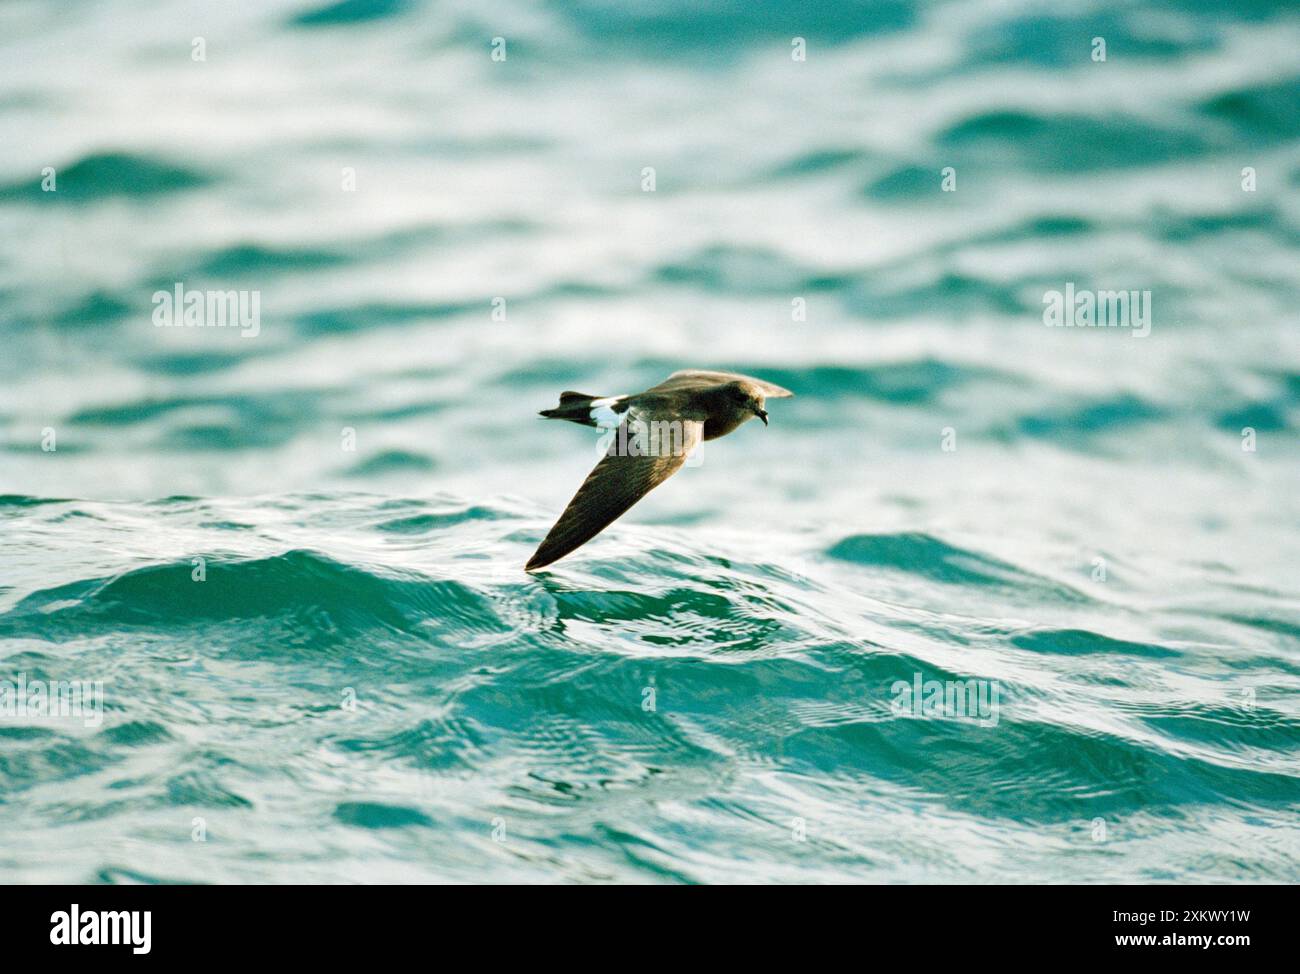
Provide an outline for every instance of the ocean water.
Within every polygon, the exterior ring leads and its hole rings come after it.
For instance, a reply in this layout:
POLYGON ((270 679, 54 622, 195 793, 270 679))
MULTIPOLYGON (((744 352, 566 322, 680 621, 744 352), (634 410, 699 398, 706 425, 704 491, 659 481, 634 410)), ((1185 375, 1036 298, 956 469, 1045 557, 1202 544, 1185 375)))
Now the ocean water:
POLYGON ((769 2, 304 0, 254 4, 47 1, 0 5, 0 882, 1289 882, 1300 879, 1300 340, 1300 17, 1292 3, 769 2), (632 393, 688 366, 756 373, 798 393, 723 440, 578 553, 535 576, 521 567, 597 457, 592 431, 536 418, 561 392, 632 393), (255 293, 256 327, 157 327, 155 294, 177 288, 255 293), (1046 327, 1044 309, 1064 291, 1135 290, 1125 327, 1046 327), (42 712, 34 684, 86 687, 81 713, 42 712), (908 704, 916 687, 971 688, 981 709, 908 704))

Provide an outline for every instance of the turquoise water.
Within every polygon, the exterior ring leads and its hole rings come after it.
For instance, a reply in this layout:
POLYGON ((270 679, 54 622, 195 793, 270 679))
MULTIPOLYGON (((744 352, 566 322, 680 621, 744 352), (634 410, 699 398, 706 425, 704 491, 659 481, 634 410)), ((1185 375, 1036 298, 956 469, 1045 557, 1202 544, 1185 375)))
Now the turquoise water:
POLYGON ((0 683, 101 682, 103 708, 87 716, 0 712, 0 880, 8 882, 820 882, 1279 882, 1300 879, 1300 601, 1296 533, 1300 510, 1300 20, 1291 4, 721 3, 305 3, 5 3, 0 15, 0 683), (735 368, 797 391, 704 454, 582 551, 533 577, 522 566, 596 457, 592 431, 536 418, 561 392, 632 393, 683 367, 735 368), (1044 296, 1066 288, 1150 291, 1150 329, 1044 327, 1044 296), (155 327, 153 294, 183 288, 258 292, 259 328, 155 327), (993 708, 976 716, 899 708, 900 691, 918 683, 975 685, 993 708))

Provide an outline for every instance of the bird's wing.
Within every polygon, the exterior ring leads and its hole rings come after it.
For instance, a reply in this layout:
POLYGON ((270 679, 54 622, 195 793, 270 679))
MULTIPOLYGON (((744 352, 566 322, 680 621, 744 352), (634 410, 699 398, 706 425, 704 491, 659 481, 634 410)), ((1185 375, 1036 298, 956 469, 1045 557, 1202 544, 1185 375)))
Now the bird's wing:
POLYGON ((633 409, 618 430, 606 454, 593 469, 527 564, 526 570, 541 568, 565 556, 588 541, 628 510, 646 494, 676 472, 702 439, 703 422, 682 420, 633 409), (672 424, 667 427, 655 427, 662 422, 672 424))
POLYGON ((668 379, 647 391, 653 393, 671 392, 685 390, 699 390, 739 380, 751 383, 760 389, 766 398, 778 398, 794 396, 792 392, 771 382, 742 374, 720 371, 698 370, 691 369, 674 372, 668 379))

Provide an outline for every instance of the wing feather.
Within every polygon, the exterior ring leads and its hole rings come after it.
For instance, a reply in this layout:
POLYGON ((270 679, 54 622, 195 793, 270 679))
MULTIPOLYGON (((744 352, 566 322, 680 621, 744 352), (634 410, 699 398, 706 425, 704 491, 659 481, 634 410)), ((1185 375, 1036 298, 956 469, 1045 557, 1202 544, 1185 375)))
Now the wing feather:
POLYGON ((619 449, 619 443, 632 443, 638 434, 638 423, 650 424, 667 418, 631 413, 621 426, 606 455, 598 462, 526 565, 526 570, 535 570, 558 560, 587 542, 633 506, 636 502, 678 470, 702 438, 703 424, 697 421, 680 421, 681 434, 678 443, 656 444, 652 436, 647 449, 645 439, 635 451, 619 449))
POLYGON ((732 372, 689 369, 675 372, 665 381, 647 391, 649 393, 663 393, 687 390, 701 390, 739 380, 749 383, 761 390, 765 397, 772 398, 790 397, 794 395, 791 391, 773 383, 754 377, 732 372))

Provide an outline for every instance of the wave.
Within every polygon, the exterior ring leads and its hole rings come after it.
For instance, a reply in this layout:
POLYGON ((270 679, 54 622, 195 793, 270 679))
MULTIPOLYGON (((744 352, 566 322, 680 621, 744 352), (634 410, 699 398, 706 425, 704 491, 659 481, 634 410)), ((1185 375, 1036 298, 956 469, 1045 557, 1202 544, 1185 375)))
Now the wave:
POLYGON ((252 559, 224 558, 218 553, 204 556, 203 578, 198 581, 193 558, 135 569, 109 578, 87 579, 33 592, 0 617, 0 636, 11 638, 68 638, 121 630, 189 631, 230 624, 230 632, 219 639, 241 640, 241 621, 256 621, 259 646, 247 646, 247 652, 267 651, 277 645, 294 652, 319 652, 324 655, 366 632, 420 640, 489 638, 510 630, 496 619, 488 600, 470 586, 454 581, 381 574, 341 563, 310 550, 292 550, 276 556, 252 559))
POLYGON ((1013 156, 1018 167, 1044 173, 1079 172, 1105 169, 1150 166, 1204 154, 1209 146, 1206 138, 1193 129, 1162 126, 1134 118, 1119 116, 1097 117, 1078 114, 1044 114, 1018 110, 1002 109, 976 113, 946 127, 935 140, 957 169, 979 166, 986 168, 1008 166, 1008 154, 1013 156))
MULTIPOLYGON (((104 723, 88 729, 0 727, 0 784, 11 801, 30 802, 45 782, 78 780, 79 800, 42 806, 49 821, 89 823, 165 808, 202 812, 216 830, 273 806, 288 785, 313 819, 414 844, 446 876, 484 867, 443 852, 448 834, 496 818, 527 848, 560 816, 572 830, 588 819, 638 821, 643 804, 714 802, 719 826, 761 859, 778 853, 762 836, 781 800, 736 791, 778 773, 814 789, 847 849, 825 850, 826 868, 872 876, 858 849, 877 845, 856 823, 928 808, 1018 835, 1066 829, 1102 816, 1119 829, 1140 809, 1155 822, 1248 808, 1263 821, 1285 814, 1296 794, 1287 756, 1297 722, 1266 693, 1252 709, 1207 702, 1186 689, 1221 685, 1198 667, 1203 649, 1195 641, 1113 636, 1101 621, 1114 611, 1037 570, 920 532, 846 535, 813 560, 716 532, 617 526, 605 544, 557 571, 530 577, 518 566, 546 523, 516 504, 323 492, 239 502, 179 496, 138 505, 0 497, 11 534, 40 537, 69 513, 80 539, 77 559, 53 555, 60 572, 90 560, 131 560, 91 541, 145 522, 189 551, 164 561, 9 592, 0 623, 7 670, 35 679, 108 676, 104 723), (915 681, 996 686, 999 704, 990 723, 899 715, 896 686, 915 681), (965 613, 1000 593, 1015 593, 1022 612, 1093 620, 1071 628, 955 613, 957 592, 965 613), (95 774, 138 768, 127 791, 93 786, 95 774), (332 552, 301 546, 260 554, 288 538, 328 540, 332 552), (1152 696, 1178 669, 1180 694, 1152 696), (203 553, 206 577, 196 582, 194 557, 203 553)), ((697 837, 665 864, 652 849, 610 868, 610 876, 703 879, 714 873, 693 861, 697 837)), ((1261 855, 1235 875, 1272 876, 1284 865, 1261 855)), ((1273 665, 1257 659, 1251 679, 1267 679, 1273 665)))
POLYGON ((1234 140, 1243 140, 1252 144, 1270 144, 1291 141, 1300 137, 1300 113, 1295 108, 1300 99, 1300 76, 1284 79, 1234 88, 1206 99, 1197 105, 1197 110, 1209 118, 1229 123, 1234 129, 1234 140))
POLYGON ((185 165, 131 152, 103 152, 84 156, 63 167, 56 167, 56 183, 54 192, 44 192, 41 179, 19 182, 0 186, 0 200, 45 205, 49 203, 91 203, 118 198, 150 198, 199 189, 211 183, 211 177, 185 165))
POLYGON ((1022 591, 1032 589, 1043 595, 1075 601, 1086 601, 1087 597, 1076 590, 1057 582, 1033 574, 992 556, 957 547, 924 533, 905 533, 878 535, 856 535, 842 539, 826 551, 827 556, 859 565, 901 571, 934 581, 954 585, 996 586, 1022 591))
POLYGON ((295 14, 289 21, 291 27, 309 28, 359 24, 386 20, 398 17, 410 11, 414 6, 411 0, 338 0, 295 14))

